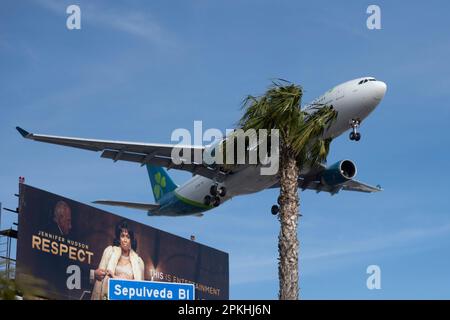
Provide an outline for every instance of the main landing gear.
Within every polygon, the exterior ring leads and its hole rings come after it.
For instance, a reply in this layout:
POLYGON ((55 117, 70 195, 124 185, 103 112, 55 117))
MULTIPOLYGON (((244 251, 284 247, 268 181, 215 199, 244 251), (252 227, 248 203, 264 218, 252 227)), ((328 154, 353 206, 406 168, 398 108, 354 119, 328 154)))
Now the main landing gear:
POLYGON ((206 195, 204 198, 204 204, 208 206, 212 204, 215 208, 216 207, 220 205, 220 198, 216 196, 217 197, 213 197, 209 195, 206 195))
POLYGON ((277 200, 278 205, 274 205, 271 207, 271 211, 272 215, 277 215, 280 211, 281 200, 279 196, 277 200))
POLYGON ((225 196, 227 191, 225 187, 223 186, 219 187, 216 183, 210 187, 210 195, 206 195, 204 199, 204 204, 208 206, 212 204, 215 207, 219 206, 221 202, 221 198, 219 197, 223 197, 225 196))
MULTIPOLYGON (((271 207, 271 211, 272 215, 278 215, 276 214, 280 213, 281 200, 279 196, 277 200, 278 205, 274 205, 271 207)), ((302 217, 302 215, 300 214, 298 214, 298 217, 302 217)))
POLYGON ((278 205, 274 205, 271 207, 271 211, 272 215, 277 215, 279 213, 280 209, 278 205))
POLYGON ((358 131, 357 133, 357 129, 360 125, 360 120, 356 119, 352 119, 350 125, 352 129, 352 131, 349 136, 350 140, 359 141, 361 137, 361 135, 358 131))

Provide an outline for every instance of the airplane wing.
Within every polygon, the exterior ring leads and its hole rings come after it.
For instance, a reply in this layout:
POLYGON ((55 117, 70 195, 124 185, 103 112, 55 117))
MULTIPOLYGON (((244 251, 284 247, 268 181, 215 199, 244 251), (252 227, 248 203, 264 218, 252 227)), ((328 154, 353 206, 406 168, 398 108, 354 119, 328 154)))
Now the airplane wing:
MULTIPOLYGON (((337 193, 342 190, 347 191, 353 191, 369 193, 384 191, 380 186, 373 186, 360 182, 356 180, 349 180, 339 185, 333 186, 326 185, 319 181, 310 180, 303 177, 298 178, 299 187, 303 190, 307 189, 311 190, 315 190, 317 192, 328 192, 332 194, 332 195, 337 193)), ((279 181, 270 188, 279 188, 280 186, 279 181)))
POLYGON ((354 180, 349 180, 342 185, 342 190, 351 191, 365 192, 368 193, 379 192, 383 190, 379 185, 377 186, 373 186, 354 180))
POLYGON ((369 193, 378 192, 384 190, 379 186, 372 186, 358 181, 353 179, 348 180, 340 184, 334 185, 329 185, 322 183, 320 176, 323 171, 327 169, 324 164, 320 164, 314 168, 310 169, 307 175, 299 177, 299 188, 315 190, 317 192, 322 192, 320 191, 329 192, 332 196, 342 190, 347 191, 353 191, 369 193))
MULTIPOLYGON (((320 177, 321 174, 326 168, 324 164, 320 164, 314 168, 310 168, 307 174, 299 176, 298 181, 298 187, 303 190, 307 189, 311 190, 315 190, 317 192, 328 192, 332 194, 332 195, 337 193, 342 190, 347 191, 352 191, 363 192, 368 193, 379 192, 383 190, 380 186, 372 186, 358 181, 353 179, 348 180, 340 184, 334 185, 328 185, 323 183, 320 177)), ((279 188, 280 186, 279 181, 270 188, 279 188)))
POLYGON ((161 205, 153 204, 140 203, 126 202, 121 201, 103 200, 97 200, 92 203, 99 204, 114 206, 124 207, 136 209, 148 211, 154 211, 159 209, 161 205))
POLYGON ((194 160, 194 152, 204 152, 204 146, 187 146, 167 144, 154 144, 104 140, 88 139, 69 137, 34 134, 27 131, 19 127, 15 127, 24 138, 42 142, 66 146, 99 152, 102 152, 101 157, 111 159, 115 162, 119 160, 126 161, 136 162, 142 165, 149 164, 151 165, 188 171, 194 174, 198 174, 222 182, 227 174, 215 168, 210 167, 202 163, 194 163, 193 161, 189 164, 184 163, 177 165, 172 161, 171 152, 174 147, 189 149, 191 154, 191 159, 194 160))
POLYGON ((299 179, 299 188, 306 189, 314 190, 318 192, 328 192, 332 194, 335 194, 342 190, 347 191, 353 191, 369 193, 378 192, 384 190, 379 186, 373 186, 360 182, 356 180, 349 180, 341 184, 334 186, 325 185, 318 181, 310 181, 299 179))

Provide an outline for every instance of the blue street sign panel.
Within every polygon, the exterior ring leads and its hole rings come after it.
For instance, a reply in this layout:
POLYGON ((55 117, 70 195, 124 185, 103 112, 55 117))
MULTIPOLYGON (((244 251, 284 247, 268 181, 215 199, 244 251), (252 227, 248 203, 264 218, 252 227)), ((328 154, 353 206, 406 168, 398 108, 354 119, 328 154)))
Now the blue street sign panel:
POLYGON ((117 279, 109 278, 108 295, 108 299, 111 300, 195 300, 195 286, 192 284, 164 282, 144 281, 140 281, 117 279))

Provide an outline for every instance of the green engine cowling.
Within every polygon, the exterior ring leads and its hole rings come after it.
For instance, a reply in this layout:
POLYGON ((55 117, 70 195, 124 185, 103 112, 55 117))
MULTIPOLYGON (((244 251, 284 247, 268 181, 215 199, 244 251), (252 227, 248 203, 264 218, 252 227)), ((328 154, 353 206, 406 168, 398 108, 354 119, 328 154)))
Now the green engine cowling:
POLYGON ((321 175, 321 179, 322 183, 327 184, 325 185, 333 186, 341 184, 355 177, 357 170, 355 165, 352 161, 348 160, 341 160, 328 167, 327 169, 323 171, 321 175))

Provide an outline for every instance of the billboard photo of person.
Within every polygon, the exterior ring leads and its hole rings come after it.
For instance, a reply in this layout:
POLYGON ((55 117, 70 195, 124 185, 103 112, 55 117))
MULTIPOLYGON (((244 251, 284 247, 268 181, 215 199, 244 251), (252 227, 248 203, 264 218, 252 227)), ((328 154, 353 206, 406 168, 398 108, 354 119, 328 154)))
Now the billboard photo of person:
POLYGON ((108 292, 108 278, 114 278, 132 280, 144 280, 144 264, 143 260, 136 252, 137 242, 134 236, 134 232, 130 229, 126 220, 122 220, 115 228, 115 238, 112 246, 108 246, 104 251, 98 268, 94 271, 95 282, 91 297, 92 300, 106 299, 108 292))
POLYGON ((71 209, 68 204, 64 201, 60 200, 56 204, 54 208, 53 215, 53 220, 54 224, 52 230, 55 235, 65 236, 69 235, 72 228, 72 216, 71 209))

